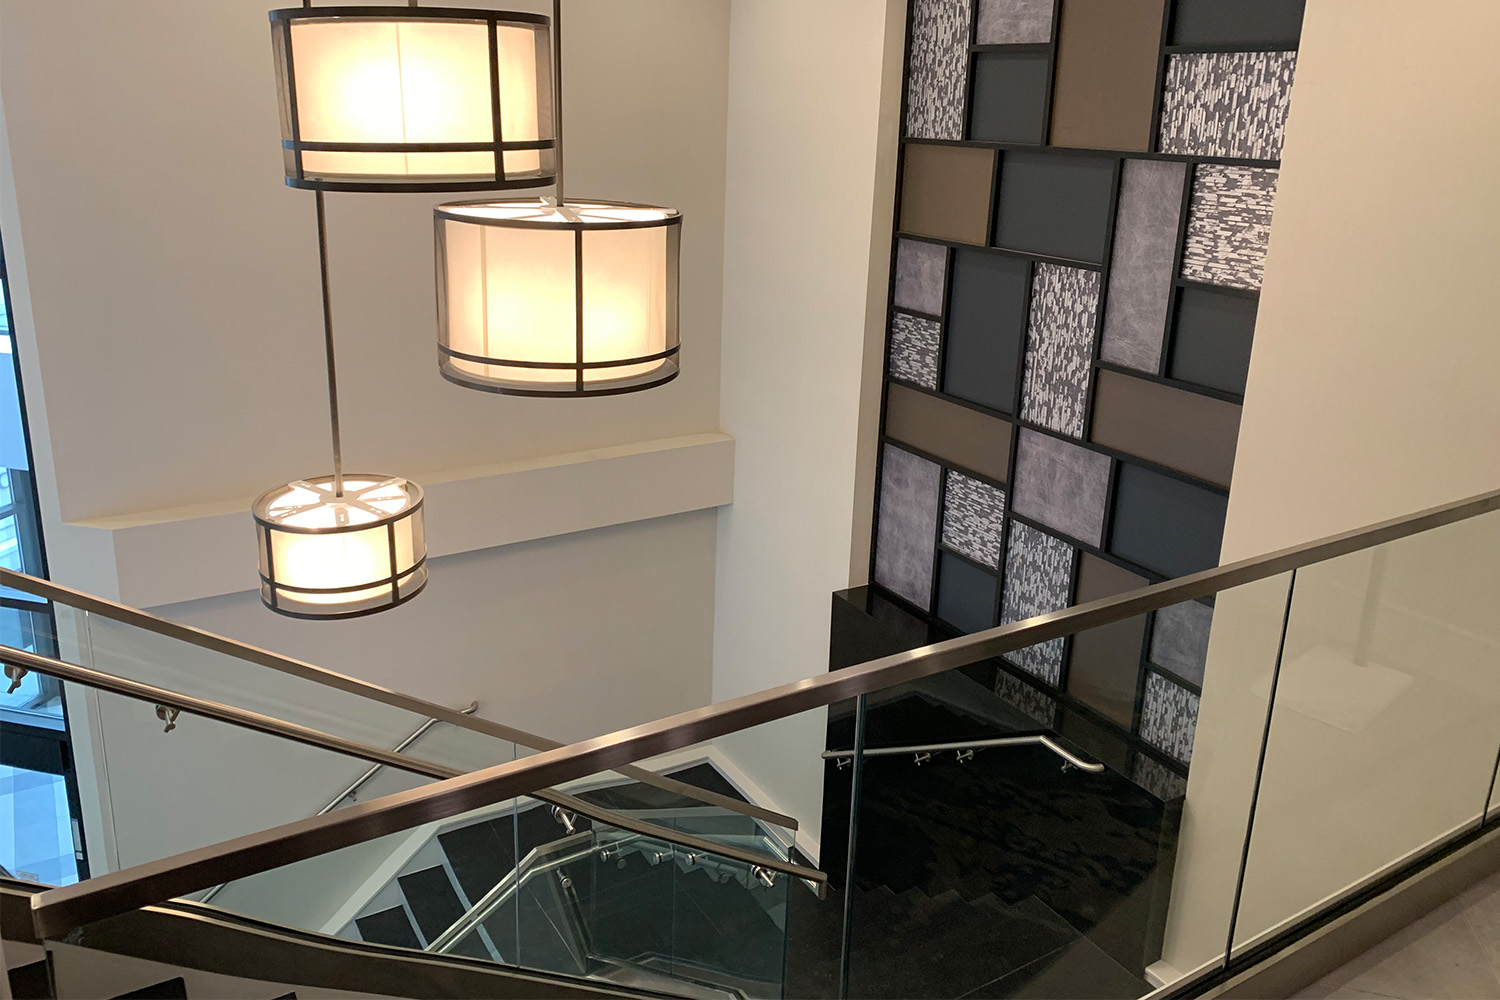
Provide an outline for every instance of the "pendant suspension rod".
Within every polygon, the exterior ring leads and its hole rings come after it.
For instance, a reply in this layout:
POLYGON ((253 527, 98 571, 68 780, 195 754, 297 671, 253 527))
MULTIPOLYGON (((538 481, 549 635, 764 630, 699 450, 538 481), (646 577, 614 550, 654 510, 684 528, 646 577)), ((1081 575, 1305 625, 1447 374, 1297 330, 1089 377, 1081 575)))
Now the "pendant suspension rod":
POLYGON ((319 190, 315 194, 325 344, 332 450, 334 470, 334 497, 343 497, 343 487, 340 424, 337 391, 335 358, 327 245, 327 233, 324 192, 319 190))
POLYGON ((556 131, 556 143, 555 196, 559 206, 564 205, 564 154, 563 127, 563 97, 561 11, 561 0, 552 0, 552 28, 554 44, 554 119, 556 131))

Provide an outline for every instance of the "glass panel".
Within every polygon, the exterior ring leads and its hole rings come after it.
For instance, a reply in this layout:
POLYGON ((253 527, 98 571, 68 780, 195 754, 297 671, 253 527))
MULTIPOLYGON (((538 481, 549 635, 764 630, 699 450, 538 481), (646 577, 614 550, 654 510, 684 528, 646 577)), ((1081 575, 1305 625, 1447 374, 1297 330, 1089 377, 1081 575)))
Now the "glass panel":
MULTIPOLYGON (((1494 613, 1500 586, 1500 513, 1491 513, 1297 571, 1237 924, 1235 946, 1241 949, 1479 822, 1489 803, 1500 735, 1500 617, 1494 613)), ((1256 693, 1265 698, 1270 685, 1261 678, 1256 693)))

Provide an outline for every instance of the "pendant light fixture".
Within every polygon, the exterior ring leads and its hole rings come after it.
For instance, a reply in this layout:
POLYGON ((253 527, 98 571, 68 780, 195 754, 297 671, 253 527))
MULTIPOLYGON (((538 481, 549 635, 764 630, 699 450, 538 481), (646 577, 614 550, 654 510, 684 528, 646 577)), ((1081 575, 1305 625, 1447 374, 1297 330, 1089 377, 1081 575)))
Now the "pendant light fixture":
POLYGON ((551 182, 557 150, 551 103, 551 41, 546 16, 459 8, 379 7, 314 7, 306 0, 302 7, 269 12, 280 101, 287 185, 314 189, 333 461, 333 474, 293 481, 264 493, 251 508, 257 531, 262 601, 274 612, 303 619, 335 619, 362 616, 395 607, 418 595, 428 580, 421 486, 397 476, 343 473, 328 259, 325 191, 447 191, 535 187, 551 182))
POLYGON ((308 619, 335 619, 362 616, 395 607, 415 597, 428 582, 421 486, 396 476, 343 473, 328 263, 324 192, 315 191, 333 467, 332 475, 294 481, 267 491, 254 504, 251 512, 256 524, 262 599, 268 608, 283 615, 308 619))
POLYGON ((525 13, 421 6, 355 6, 303 7, 270 11, 280 104, 286 184, 297 187, 341 191, 454 191, 538 187, 552 182, 557 143, 551 105, 551 42, 547 17, 525 13))
MULTIPOLYGON (((667 383, 679 374, 678 285, 681 214, 674 209, 596 200, 569 202, 564 197, 562 147, 557 148, 554 198, 450 203, 435 208, 439 367, 444 378, 468 388, 524 396, 592 396, 639 391, 667 383)), ((556 49, 553 106, 558 136, 562 130, 562 71, 560 0, 553 0, 552 35, 556 49)))

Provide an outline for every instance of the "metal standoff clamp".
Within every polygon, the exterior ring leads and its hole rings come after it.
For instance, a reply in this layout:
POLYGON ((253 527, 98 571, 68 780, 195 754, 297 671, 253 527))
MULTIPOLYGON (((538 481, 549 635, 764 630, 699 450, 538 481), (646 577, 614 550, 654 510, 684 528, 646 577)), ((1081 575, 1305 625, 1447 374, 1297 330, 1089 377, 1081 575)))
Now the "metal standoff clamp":
POLYGON ((848 757, 839 757, 835 759, 835 765, 837 770, 841 770, 851 765, 851 759, 848 757))
POLYGON ((180 709, 175 707, 170 707, 165 705, 157 704, 155 707, 155 713, 158 719, 165 723, 163 733, 168 733, 177 727, 177 720, 180 714, 180 709))
POLYGON ((767 868, 758 865, 752 867, 752 872, 757 879, 768 888, 774 887, 776 881, 777 873, 767 868))
POLYGON ((961 764, 972 760, 975 756, 975 752, 972 748, 957 750, 956 757, 957 762, 961 764))
POLYGON ((553 805, 550 810, 554 819, 563 826, 567 834, 571 835, 577 832, 577 825, 576 818, 570 811, 566 810, 559 806, 553 805))
POLYGON ((920 752, 915 755, 915 763, 918 767, 931 760, 932 756, 930 752, 920 752))
POLYGON ((23 679, 29 672, 27 668, 17 665, 8 663, 4 665, 4 674, 10 681, 6 694, 11 694, 17 691, 21 684, 23 679))

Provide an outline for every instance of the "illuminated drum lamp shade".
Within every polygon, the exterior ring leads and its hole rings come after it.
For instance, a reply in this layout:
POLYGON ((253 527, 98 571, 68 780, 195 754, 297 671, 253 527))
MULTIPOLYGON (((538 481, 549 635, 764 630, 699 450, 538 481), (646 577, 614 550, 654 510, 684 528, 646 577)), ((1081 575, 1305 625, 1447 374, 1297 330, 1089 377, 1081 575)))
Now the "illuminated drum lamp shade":
POLYGON ((410 600, 422 590, 428 579, 423 513, 423 493, 419 485, 400 478, 360 474, 344 474, 342 495, 335 493, 334 476, 298 481, 267 491, 251 508, 257 528, 262 599, 269 608, 285 616, 320 620, 357 617, 382 611, 410 600))
POLYGON ((678 375, 678 270, 681 215, 673 209, 605 202, 554 204, 545 200, 454 203, 436 207, 440 371, 453 383, 494 392, 534 396, 589 396, 637 391, 661 385, 678 375))
POLYGON ((278 83, 287 184, 300 188, 352 191, 452 191, 537 187, 552 183, 555 167, 550 20, 541 15, 457 8, 342 6, 272 10, 270 15, 278 83))

